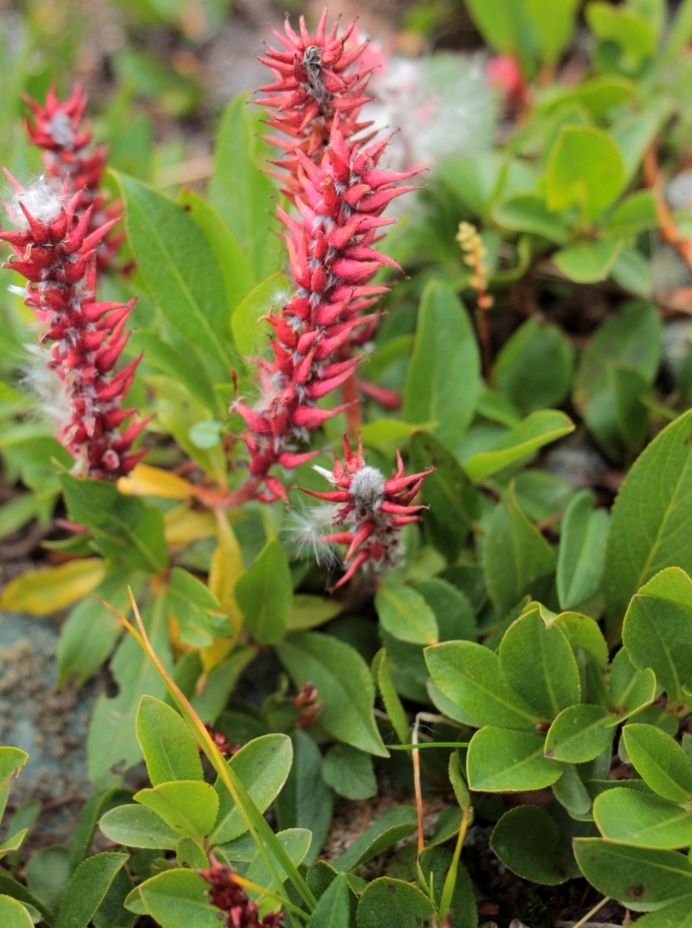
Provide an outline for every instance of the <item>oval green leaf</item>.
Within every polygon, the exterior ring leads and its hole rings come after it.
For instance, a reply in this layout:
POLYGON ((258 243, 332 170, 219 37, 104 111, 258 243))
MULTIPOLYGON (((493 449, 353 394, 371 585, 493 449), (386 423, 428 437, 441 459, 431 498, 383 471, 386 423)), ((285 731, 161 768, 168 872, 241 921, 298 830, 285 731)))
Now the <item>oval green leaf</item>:
POLYGON ((379 585, 375 595, 375 606, 382 628, 399 640, 417 644, 434 644, 438 641, 439 632, 434 613, 420 594, 410 587, 394 583, 379 585))
POLYGON ((562 766, 544 757, 545 737, 532 732, 516 731, 488 726, 476 732, 470 741, 467 757, 467 777, 470 790, 494 792, 513 792, 545 788, 555 782, 562 774, 562 766))

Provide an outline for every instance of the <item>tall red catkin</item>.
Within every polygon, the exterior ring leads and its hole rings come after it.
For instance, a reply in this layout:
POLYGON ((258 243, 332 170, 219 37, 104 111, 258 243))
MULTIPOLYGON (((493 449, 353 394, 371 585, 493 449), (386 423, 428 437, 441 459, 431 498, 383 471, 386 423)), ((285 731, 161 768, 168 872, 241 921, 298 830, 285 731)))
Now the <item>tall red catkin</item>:
MULTIPOLYGON (((49 89, 44 107, 27 96, 25 100, 31 110, 31 118, 25 122, 29 141, 41 149, 47 174, 61 183, 68 179, 70 191, 76 196, 74 211, 78 216, 91 207, 90 233, 120 214, 121 203, 107 203, 101 188, 108 150, 105 145, 94 146, 91 123, 84 117, 88 98, 82 87, 77 86, 69 98, 63 102, 56 95, 54 87, 49 89)), ((97 253, 98 270, 105 270, 112 262, 113 258, 124 238, 124 233, 104 237, 97 253)))
POLYGON ((123 433, 119 428, 137 412, 122 405, 140 359, 136 358, 116 373, 114 369, 129 336, 125 328, 136 299, 125 304, 96 301, 96 259, 99 246, 117 220, 111 219, 90 232, 94 205, 80 212, 81 191, 70 194, 67 179, 60 190, 41 182, 26 190, 6 171, 15 192, 14 203, 4 203, 8 215, 18 231, 0 231, 0 239, 11 246, 16 258, 3 265, 26 277, 25 301, 38 320, 41 344, 52 343, 48 366, 62 380, 69 406, 69 420, 61 426, 59 437, 76 458, 75 474, 111 480, 129 473, 146 451, 131 451, 131 445, 148 420, 131 421, 123 433))

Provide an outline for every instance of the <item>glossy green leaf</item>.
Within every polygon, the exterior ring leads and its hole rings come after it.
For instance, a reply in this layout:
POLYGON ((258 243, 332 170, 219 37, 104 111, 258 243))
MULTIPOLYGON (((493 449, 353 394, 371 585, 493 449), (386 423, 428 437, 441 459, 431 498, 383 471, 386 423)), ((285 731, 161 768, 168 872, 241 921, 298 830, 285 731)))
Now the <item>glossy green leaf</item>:
MULTIPOLYGON (((289 774, 293 754, 291 740, 284 734, 269 734, 254 739, 243 746, 228 762, 260 812, 264 812, 280 792, 289 774)), ((218 777, 215 787, 220 799, 218 815, 210 842, 223 844, 245 833, 247 829, 244 819, 222 781, 218 777)))
POLYGON ((0 919, 5 928, 33 928, 33 921, 28 911, 22 903, 11 897, 6 895, 0 895, 0 919))
POLYGON ((603 509, 595 509, 596 496, 592 491, 584 490, 573 497, 565 513, 562 523, 556 574, 558 597, 563 610, 573 609, 597 593, 600 588, 608 529, 608 513, 603 509))
POLYGON ((564 709, 557 717, 548 731, 545 742, 545 755, 551 759, 570 763, 580 763, 593 760, 612 743, 614 731, 606 725, 609 719, 608 713, 600 706, 584 704, 564 709))
POLYGON ((482 555, 488 594, 499 615, 505 615, 528 593, 541 600, 544 589, 542 582, 552 574, 555 568, 555 556, 551 547, 534 525, 528 520, 517 504, 512 487, 495 508, 488 524, 482 555))
POLYGON ((137 265, 153 298, 173 327, 190 341, 225 366, 229 365, 230 357, 224 337, 228 316, 224 278, 207 237, 185 211, 170 200, 131 177, 117 175, 124 201, 128 234, 137 265))
POLYGON ((612 662, 610 672, 610 695, 612 710, 615 717, 611 722, 612 725, 619 724, 644 707, 652 703, 656 696, 657 686, 655 675, 649 666, 638 671, 628 656, 626 649, 621 648, 615 656, 612 662))
POLYGON ((257 285, 235 308, 231 317, 231 328, 235 345, 241 354, 252 357, 263 352, 273 331, 267 322, 262 319, 272 310, 277 311, 290 300, 293 292, 290 281, 283 273, 275 273, 257 285))
POLYGON ((606 279, 619 254, 624 246, 624 239, 605 239, 601 240, 590 240, 576 243, 558 251, 552 256, 552 260, 561 272, 570 280, 576 283, 595 283, 606 279))
POLYGON ((346 744, 335 744, 325 754, 322 771, 325 782, 338 794, 352 800, 360 800, 370 798, 377 794, 377 785, 371 756, 346 744))
POLYGON ((210 886, 200 875, 190 870, 174 869, 162 873, 148 880, 138 887, 138 891, 149 915, 164 928, 213 928, 219 928, 219 909, 207 902, 207 892, 210 886))
POLYGON ((595 800, 593 812, 595 821, 604 838, 639 847, 673 849, 692 846, 692 812, 664 799, 644 794, 625 788, 615 788, 606 791, 595 800))
POLYGON ((568 394, 571 380, 573 360, 573 350, 567 339, 558 326, 535 315, 527 320, 504 344, 496 358, 493 373, 494 381, 502 392, 513 400, 524 414, 561 404, 568 394))
POLYGON ((631 600, 623 626, 623 640, 632 663, 641 670, 652 668, 658 682, 666 692, 669 706, 683 703, 686 698, 685 692, 692 680, 692 582, 687 574, 678 568, 669 568, 662 571, 646 583, 631 600))
POLYGON ((592 225, 620 193, 625 177, 625 167, 618 147, 605 132, 593 128, 564 126, 549 156, 546 178, 547 203, 550 210, 561 211, 572 206, 578 206, 583 222, 592 225))
POLYGON ((167 548, 164 536, 164 521, 162 512, 146 504, 138 497, 122 495, 114 484, 99 480, 82 480, 62 472, 60 478, 71 520, 88 528, 93 537, 95 546, 105 557, 115 559, 132 568, 152 573, 158 573, 166 568, 168 560, 167 548))
POLYGON ((562 767, 544 756, 545 737, 532 732, 516 731, 487 726, 476 732, 470 740, 467 757, 467 775, 469 787, 473 791, 506 792, 541 789, 555 782, 562 774, 562 767))
MULTIPOLYGON (((161 698, 166 690, 159 673, 133 636, 129 635, 119 645, 111 662, 110 668, 119 686, 119 693, 111 699, 100 695, 95 705, 87 740, 87 752, 90 777, 96 788, 105 788, 121 782, 123 771, 142 759, 141 750, 135 735, 135 720, 140 701, 144 694, 161 698)), ((148 601, 142 611, 142 619, 152 646, 164 666, 170 666, 170 638, 162 597, 156 597, 148 601)))
POLYGON ((422 431, 414 434, 411 441, 410 450, 414 471, 422 471, 431 467, 436 468, 425 480, 420 496, 421 500, 431 508, 422 513, 424 525, 433 545, 451 561, 455 560, 462 548, 465 539, 480 510, 478 493, 469 480, 456 457, 431 435, 422 431))
POLYGON ((557 622, 547 626, 536 609, 529 609, 505 631, 499 650, 499 657, 502 674, 512 688, 544 719, 553 719, 564 709, 579 703, 581 699, 579 671, 575 658, 567 638, 557 622))
POLYGON ((592 799, 579 773, 579 767, 575 765, 564 764, 561 776, 552 786, 553 794, 560 804, 569 812, 572 817, 580 819, 588 817, 592 807, 592 799))
POLYGON ((110 840, 128 847, 175 850, 179 841, 180 835, 163 821, 158 814, 151 809, 138 804, 127 804, 116 807, 105 814, 100 821, 100 829, 110 840))
POLYGON ((610 272, 611 278, 625 290, 635 296, 651 299, 653 293, 653 277, 651 265, 644 255, 634 247, 625 247, 620 252, 610 272))
POLYGON ((0 787, 4 786, 7 781, 12 777, 18 774, 21 769, 29 759, 29 754, 17 748, 5 746, 0 746, 0 787))
POLYGON ((616 628, 632 595, 661 569, 675 565, 685 570, 692 570, 692 538, 686 529, 692 516, 692 444, 689 440, 692 412, 687 412, 664 429, 635 461, 621 488, 613 508, 605 562, 604 589, 608 627, 616 628))
POLYGON ((277 654, 298 687, 307 682, 314 683, 324 704, 319 713, 318 720, 320 727, 337 739, 372 754, 387 756, 387 752, 375 723, 373 715, 374 687, 368 667, 358 653, 349 645, 331 636, 310 632, 292 634, 276 646, 277 654))
POLYGON ((91 676, 111 654, 122 631, 122 625, 118 618, 105 606, 104 602, 127 618, 130 611, 130 588, 137 597, 144 578, 142 574, 134 571, 128 567, 114 567, 108 571, 102 582, 94 590, 95 596, 86 597, 72 609, 66 622, 62 625, 58 648, 58 687, 62 687, 71 678, 78 686, 91 676))
POLYGON ((692 894, 691 896, 651 912, 638 919, 639 928, 692 928, 692 894))
POLYGON ((408 366, 404 390, 404 416, 411 423, 436 423, 433 434, 450 449, 458 448, 459 439, 472 419, 480 387, 478 346, 472 326, 465 309, 451 289, 437 281, 431 281, 424 290, 418 315, 417 334, 412 357, 408 366))
POLYGON ((459 589, 451 583, 439 577, 435 577, 415 583, 415 587, 425 600, 434 613, 441 639, 447 641, 461 639, 470 640, 475 639, 477 632, 475 614, 468 597, 459 589))
POLYGON ((586 11, 587 22, 596 36, 603 41, 615 42, 622 50, 623 67, 627 72, 635 71, 647 57, 652 56, 656 49, 656 32, 644 16, 627 7, 619 8, 605 2, 591 2, 586 11))
POLYGON ((398 739, 402 744, 409 743, 410 726, 400 698, 391 676, 386 649, 382 649, 375 658, 373 662, 373 671, 386 712, 398 739))
MULTIPOLYGON (((299 866, 304 860, 311 843, 311 833, 306 829, 295 828, 278 832, 275 837, 295 867, 299 866)), ((260 886, 267 887, 276 886, 263 855, 261 851, 257 849, 246 874, 248 879, 260 886)), ((274 857, 274 869, 280 883, 287 879, 287 875, 280 862, 274 857)), ((258 901, 262 898, 257 894, 258 901)), ((271 848, 267 849, 271 852, 271 848)))
POLYGON ((346 874, 341 873, 337 875, 327 889, 320 897, 306 928, 351 928, 354 920, 355 908, 355 897, 349 887, 346 874))
POLYGON ((524 0, 525 15, 529 19, 537 40, 542 60, 547 65, 556 65, 561 55, 569 44, 574 31, 579 4, 578 0, 556 0, 547 7, 541 0, 524 0))
POLYGON ((559 90, 551 86, 551 93, 548 101, 545 105, 546 112, 551 113, 555 110, 565 110, 570 104, 582 111, 586 110, 589 114, 598 119, 606 114, 611 110, 627 102, 633 95, 635 91, 634 83, 618 75, 606 74, 601 74, 593 77, 584 79, 572 87, 559 86, 559 90))
POLYGON ((355 869, 358 865, 371 859, 391 847, 403 838, 415 831, 417 820, 415 809, 410 806, 398 805, 391 808, 372 823, 363 833, 353 840, 348 849, 337 860, 334 865, 337 870, 344 871, 355 869))
POLYGON ((79 866, 70 879, 55 922, 55 928, 85 928, 91 921, 117 874, 128 859, 128 854, 104 852, 87 859, 79 866))
POLYGON ((692 897, 692 865, 685 855, 674 851, 637 848, 596 838, 577 838, 574 843, 574 852, 580 869, 592 885, 602 893, 621 902, 633 911, 647 911, 685 897, 692 897))
POLYGON ((234 595, 243 614, 247 628, 255 640, 261 644, 273 644, 279 642, 284 636, 292 605, 292 581, 287 559, 278 541, 272 540, 263 549, 250 569, 244 572, 235 584, 234 595))
POLYGON ((434 906, 421 890, 410 883, 386 877, 381 877, 368 884, 360 899, 357 914, 357 928, 419 928, 427 923, 432 925, 432 918, 435 912, 434 906))
POLYGON ((518 193, 511 195, 497 203, 492 214, 495 221, 499 225, 504 228, 520 232, 527 232, 542 236, 550 241, 563 246, 568 240, 568 232, 560 217, 549 211, 543 197, 533 194, 518 193))
POLYGON ((203 849, 202 844, 193 838, 189 837, 185 837, 180 839, 176 848, 176 862, 179 867, 198 869, 206 869, 210 863, 209 858, 203 849))
POLYGON ((219 807, 219 797, 211 785, 196 779, 162 783, 151 789, 142 789, 132 797, 138 802, 153 810, 181 837, 192 837, 202 841, 210 832, 216 819, 219 807))
POLYGON ((673 737, 652 725, 631 723, 623 727, 623 737, 628 756, 638 773, 651 789, 666 799, 679 803, 689 802, 692 798, 692 765, 680 744, 673 737))
POLYGON ((480 480, 532 455, 540 448, 574 431, 575 426, 571 419, 563 413, 555 410, 545 409, 531 413, 488 449, 473 456, 465 463, 464 469, 472 480, 480 480))
POLYGON ((180 193, 179 202, 182 207, 204 233, 214 253, 219 268, 224 277, 227 310, 229 315, 251 291, 256 283, 255 272, 250 258, 238 240, 224 223, 220 215, 212 205, 195 192, 185 188, 180 193))
POLYGON ((491 848, 504 865, 523 879, 546 885, 560 885, 572 876, 565 866, 565 855, 558 826, 546 811, 535 806, 523 805, 509 810, 500 819, 494 829, 490 841, 491 848))
POLYGON ((338 615, 342 610, 342 605, 338 602, 319 596, 306 594, 294 594, 291 612, 287 620, 287 631, 298 631, 307 630, 323 624, 338 615))
POLYGON ((604 230, 607 234, 617 236, 629 236, 658 226, 658 218, 655 194, 650 190, 641 190, 630 195, 617 205, 608 218, 604 230))
POLYGON ((180 638, 186 643, 194 647, 205 647, 212 644, 214 638, 230 633, 230 625, 227 618, 219 613, 222 612, 218 599, 203 582, 181 567, 174 567, 170 574, 170 579, 166 599, 166 608, 169 615, 175 617, 180 638))
POLYGON ((382 628, 397 639, 417 644, 435 644, 438 640, 439 632, 434 613, 421 594, 410 587, 395 583, 385 583, 379 585, 375 595, 375 608, 382 628))
POLYGON ((209 186, 209 198, 236 239, 242 246, 253 266, 256 280, 261 281, 278 270, 281 263, 280 254, 281 244, 267 216, 272 210, 271 198, 275 191, 271 178, 262 170, 264 147, 261 137, 266 131, 261 114, 257 109, 249 106, 246 96, 238 96, 228 104, 223 114, 217 137, 213 171, 209 186))
POLYGON ((492 724, 517 729, 532 729, 540 717, 514 692, 503 677, 498 656, 488 648, 475 642, 455 641, 432 646, 425 650, 425 658, 434 683, 446 698, 461 708, 466 720, 478 727, 492 724))

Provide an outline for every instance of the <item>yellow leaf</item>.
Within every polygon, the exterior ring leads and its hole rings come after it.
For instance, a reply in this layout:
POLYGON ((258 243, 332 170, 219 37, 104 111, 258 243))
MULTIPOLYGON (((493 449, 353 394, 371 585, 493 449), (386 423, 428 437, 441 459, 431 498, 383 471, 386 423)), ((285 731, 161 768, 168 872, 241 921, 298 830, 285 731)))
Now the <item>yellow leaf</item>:
POLYGON ((28 572, 11 581, 0 596, 0 609, 9 610, 37 615, 46 615, 70 605, 85 596, 95 588, 105 576, 105 562, 99 558, 90 558, 70 561, 59 566, 28 572))
POLYGON ((212 557, 208 583, 210 591, 216 595, 223 610, 229 614, 234 633, 231 639, 223 638, 215 639, 213 643, 200 651, 205 671, 209 671, 220 662, 234 647, 242 627, 239 608, 235 600, 234 591, 235 584, 244 571, 241 549, 234 532, 225 513, 217 512, 218 544, 212 557))
POLYGON ((209 537, 216 534, 216 522, 211 512, 199 512, 191 509, 184 505, 179 505, 168 511, 164 517, 166 543, 173 548, 183 547, 201 538, 209 537))
POLYGON ((120 478, 117 483, 118 490, 127 495, 150 495, 170 499, 186 499, 194 493, 194 488, 192 484, 171 472, 144 464, 138 464, 134 470, 126 477, 120 478))

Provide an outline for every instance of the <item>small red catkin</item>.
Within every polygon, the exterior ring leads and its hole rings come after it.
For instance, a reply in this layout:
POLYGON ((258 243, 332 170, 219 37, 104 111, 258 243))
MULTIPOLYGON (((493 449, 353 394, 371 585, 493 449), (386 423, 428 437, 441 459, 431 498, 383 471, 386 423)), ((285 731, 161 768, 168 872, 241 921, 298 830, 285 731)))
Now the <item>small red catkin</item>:
MULTIPOLYGON (((333 505, 331 524, 337 531, 312 538, 306 537, 296 540, 314 544, 336 544, 348 546, 344 561, 348 568, 333 589, 344 586, 361 567, 376 580, 384 570, 397 565, 401 556, 400 529, 412 522, 420 521, 419 512, 428 506, 412 504, 426 477, 433 469, 405 476, 402 458, 397 450, 397 468, 393 476, 388 479, 376 468, 365 463, 361 441, 354 454, 346 437, 344 443, 344 464, 337 458, 331 472, 319 467, 314 468, 333 484, 334 490, 320 492, 303 489, 309 495, 333 505)), ((316 524, 323 521, 318 510, 316 524)))
POLYGON ((3 266, 16 271, 28 280, 22 295, 38 320, 41 345, 51 344, 47 366, 62 382, 69 406, 68 421, 60 425, 60 439, 76 458, 74 471, 77 475, 112 480, 129 473, 146 452, 131 450, 132 443, 149 420, 130 421, 123 432, 119 428, 136 414, 136 409, 123 408, 123 402, 141 358, 136 358, 116 373, 115 368, 129 335, 126 325, 136 299, 125 304, 96 301, 96 249, 117 220, 111 219, 92 231, 93 205, 80 213, 80 192, 69 194, 67 179, 61 190, 42 182, 25 189, 5 170, 15 192, 14 202, 3 204, 17 231, 0 231, 0 240, 8 243, 16 257, 3 266))
POLYGON ((234 881, 235 872, 230 866, 221 864, 211 855, 211 864, 209 868, 196 871, 210 885, 207 894, 209 903, 227 915, 222 928, 283 928, 283 913, 268 913, 260 922, 258 906, 247 895, 241 886, 234 881))

